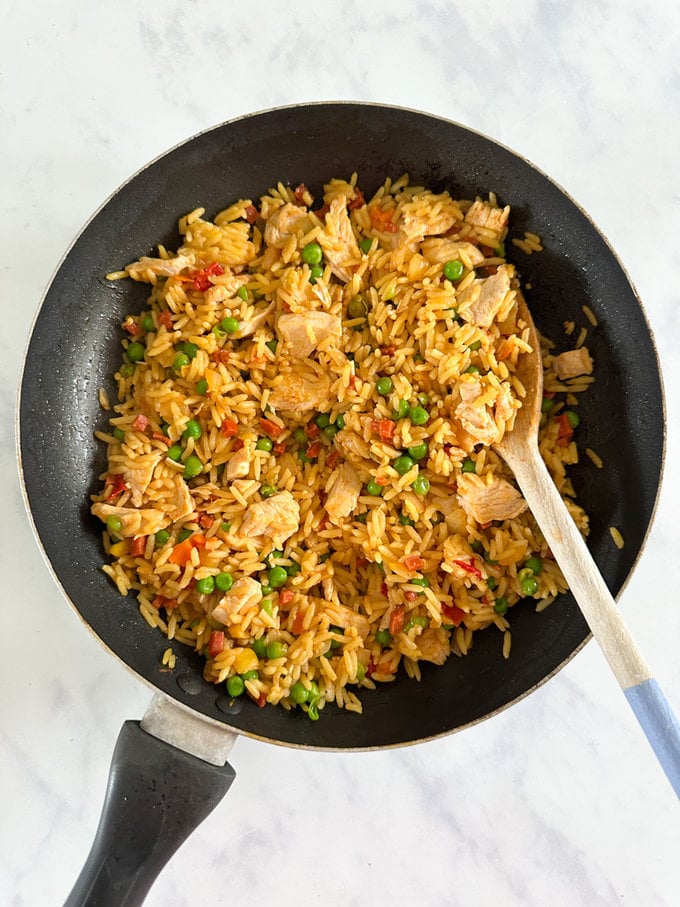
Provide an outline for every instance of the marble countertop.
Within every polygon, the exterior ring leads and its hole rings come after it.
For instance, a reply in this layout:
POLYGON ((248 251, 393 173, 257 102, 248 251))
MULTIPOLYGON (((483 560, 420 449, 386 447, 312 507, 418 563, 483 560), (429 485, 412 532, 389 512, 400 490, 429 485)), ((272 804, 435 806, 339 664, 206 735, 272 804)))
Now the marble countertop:
MULTIPOLYGON (((0 335, 0 480, 5 503, 0 552, 6 629, 0 641, 2 820, 0 824, 0 902, 13 905, 61 904, 91 844, 104 792, 111 751, 123 719, 141 717, 150 693, 98 645, 64 601, 39 553, 24 510, 13 449, 15 398, 23 350, 44 288, 66 247, 85 220, 128 175, 181 139, 230 117, 281 104, 310 100, 371 100, 424 109, 490 134, 540 165, 588 210, 620 255, 642 297, 658 343, 668 395, 668 463, 657 515, 643 558, 620 601, 620 608, 678 713, 680 709, 680 609, 672 581, 680 484, 674 468, 680 460, 679 383, 680 285, 670 262, 680 238, 680 67, 677 51, 680 9, 675 2, 525 3, 394 2, 258 3, 188 2, 95 4, 37 1, 5 6, 2 31, 0 165, 2 331, 0 335)), ((238 777, 229 795, 172 859, 148 897, 148 905, 191 903, 309 905, 521 905, 653 907, 680 903, 680 814, 676 800, 596 645, 591 642, 558 676, 513 708, 461 734, 404 749, 364 754, 306 753, 240 739, 231 756, 238 777)))

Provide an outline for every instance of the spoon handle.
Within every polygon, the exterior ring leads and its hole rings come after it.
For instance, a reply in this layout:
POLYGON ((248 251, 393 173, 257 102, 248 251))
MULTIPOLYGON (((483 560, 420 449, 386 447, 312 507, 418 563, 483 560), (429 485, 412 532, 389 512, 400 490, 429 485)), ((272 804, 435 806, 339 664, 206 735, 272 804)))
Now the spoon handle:
POLYGON ((509 464, 537 522, 541 529, 590 628, 676 793, 680 799, 680 724, 621 617, 620 613, 580 533, 562 500, 537 449, 530 459, 525 449, 522 455, 509 458, 509 464))

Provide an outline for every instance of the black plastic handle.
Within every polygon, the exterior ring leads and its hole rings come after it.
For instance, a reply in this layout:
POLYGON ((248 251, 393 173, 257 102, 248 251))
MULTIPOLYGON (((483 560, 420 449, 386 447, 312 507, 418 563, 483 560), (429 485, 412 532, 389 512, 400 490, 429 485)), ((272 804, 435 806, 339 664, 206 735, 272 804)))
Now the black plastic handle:
POLYGON ((93 845, 82 871, 65 903, 65 907, 133 907, 141 905, 161 869, 188 836, 218 804, 231 786, 236 774, 230 765, 218 766, 212 765, 146 733, 137 721, 126 721, 122 728, 113 754, 104 806, 93 845))

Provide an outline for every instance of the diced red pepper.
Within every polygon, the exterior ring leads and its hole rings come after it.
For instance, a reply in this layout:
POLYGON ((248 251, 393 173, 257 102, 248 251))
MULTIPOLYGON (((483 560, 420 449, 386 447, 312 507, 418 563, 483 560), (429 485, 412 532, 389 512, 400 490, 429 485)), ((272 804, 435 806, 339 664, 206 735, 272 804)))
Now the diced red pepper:
POLYGON ((254 224, 257 219, 259 215, 258 209, 252 205, 248 205, 244 210, 244 215, 249 224, 254 224))
POLYGON ((396 353, 396 345, 391 345, 386 347, 381 350, 382 354, 386 356, 391 357, 396 353))
POLYGON ((219 262, 213 262, 205 268, 196 271, 189 275, 193 282, 194 289, 198 291, 204 291, 208 289, 212 286, 211 276, 218 276, 224 274, 224 269, 219 262))
POLYGON ((384 597, 388 597, 388 588, 387 584, 384 580, 381 584, 381 593, 384 597))
POLYGON ((315 459, 319 454, 321 450, 322 445, 320 440, 317 440, 308 446, 306 453, 306 457, 310 459, 315 459))
POLYGON ((424 565, 424 560, 421 556, 415 555, 410 555, 405 557, 403 561, 404 565, 408 570, 413 571, 420 571, 424 565))
POLYGON ((209 529, 213 525, 214 521, 214 517, 209 514, 204 512, 199 515, 198 520, 199 525, 204 529, 209 529))
POLYGON ((287 589, 283 589, 279 594, 279 604, 282 608, 291 603, 294 597, 294 591, 287 589))
POLYGON ((132 318, 128 318, 122 325, 123 329, 131 335, 133 336, 137 336, 142 333, 142 329, 132 318))
POLYGON ((127 485, 122 474, 115 474, 117 475, 107 477, 106 488, 110 487, 112 489, 106 499, 107 502, 121 494, 127 487, 127 485))
POLYGON ((318 425, 314 421, 310 421, 305 427, 305 430, 308 437, 313 439, 318 437, 320 433, 320 429, 318 425))
POLYGON ((133 539, 131 543, 130 550, 130 555, 134 557, 139 557, 143 556, 146 546, 147 536, 140 536, 133 539))
POLYGON ((272 439, 276 439, 284 432, 284 428, 271 420, 266 418, 260 418, 260 425, 262 430, 272 439))
POLYGON ((286 445, 285 442, 280 442, 275 444, 273 448, 273 454, 280 455, 284 453, 286 449, 286 445))
POLYGON ((154 431, 152 434, 152 439, 157 440, 163 443, 167 446, 170 446, 171 443, 169 438, 168 438, 161 432, 154 431))
POLYGON ((370 561, 366 558, 362 556, 358 556, 356 560, 358 568, 359 567, 363 567, 368 565, 370 561))
POLYGON ((355 210, 364 206, 366 203, 364 196, 361 190, 355 187, 354 194, 348 205, 348 210, 355 210))
POLYGON ((235 438, 232 445, 232 449, 235 451, 241 450, 244 446, 245 442, 240 438, 235 438))
POLYGON ((134 430, 144 432, 148 426, 150 421, 145 415, 141 413, 137 415, 132 424, 132 427, 134 430))
POLYGON ((459 626, 466 616, 466 612, 456 606, 450 606, 445 604, 441 604, 441 609, 444 616, 452 623, 456 626, 459 626))
POLYGON ((377 229, 383 232, 393 233, 396 232, 397 228, 392 219, 392 211, 389 211, 376 206, 371 209, 370 218, 372 225, 377 229))
POLYGON ((405 610, 404 606, 399 605, 394 608, 390 617, 389 626, 389 633, 393 636, 399 633, 403 628, 405 621, 405 610))
POLYGON ((301 182, 294 191, 294 196, 296 201, 299 205, 310 206, 314 203, 314 198, 309 191, 305 184, 301 182))
POLYGON ((168 611, 178 607, 179 605, 177 599, 169 599, 163 596, 158 596, 152 601, 152 606, 157 609, 164 608, 168 611))
POLYGON ((567 447, 572 439, 574 430, 566 413, 561 413, 556 420, 559 425, 559 430, 556 442, 557 445, 563 447, 567 447))
POLYGON ((292 622, 291 627, 291 632, 295 635, 300 635, 303 630, 304 616, 305 616, 303 611, 298 610, 292 622))
POLYGON ((332 469, 336 466, 340 459, 340 454, 338 450, 334 449, 327 458, 326 462, 329 468, 332 469))
POLYGON ((266 704, 267 699, 266 697, 266 693, 262 692, 256 701, 257 706, 261 708, 265 706, 266 704))
POLYGON ((169 310, 164 310, 158 314, 158 319, 159 325, 163 326, 169 331, 173 329, 172 315, 169 310))
POLYGON ((409 602, 413 602, 419 597, 419 593, 409 590, 404 593, 404 598, 409 602))
POLYGON ((224 349, 219 349, 210 354, 210 358, 214 363, 219 364, 227 364, 230 358, 230 354, 228 350, 224 349))
POLYGON ((327 204, 325 204, 320 208, 313 212, 319 219, 323 219, 329 211, 331 207, 327 204))
POLYGON ((238 424, 236 421, 227 418, 222 421, 220 428, 221 433, 227 437, 231 437, 235 436, 238 432, 238 424))
POLYGON ((388 442, 393 440, 396 424, 394 421, 387 419, 381 420, 372 420, 370 424, 371 430, 379 434, 381 441, 388 442))
POLYGON ((354 390, 356 386, 356 376, 355 374, 351 374, 348 381, 348 385, 350 389, 354 390))
POLYGON ((208 648, 208 654, 210 658, 214 658, 224 650, 225 640, 225 635, 223 630, 216 630, 211 632, 208 648))
POLYGON ((478 568, 474 564, 473 560, 468 561, 460 560, 455 560, 452 562, 477 579, 482 579, 482 575, 478 568))

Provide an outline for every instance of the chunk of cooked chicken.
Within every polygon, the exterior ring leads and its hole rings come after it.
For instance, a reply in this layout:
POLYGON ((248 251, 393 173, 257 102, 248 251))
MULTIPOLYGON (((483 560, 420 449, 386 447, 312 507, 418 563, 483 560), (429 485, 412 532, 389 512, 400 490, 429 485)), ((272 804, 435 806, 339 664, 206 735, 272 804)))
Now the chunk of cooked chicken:
POLYGON ((486 404, 479 405, 475 402, 483 395, 483 389, 480 380, 472 380, 461 383, 460 390, 461 401, 456 407, 454 414, 465 431, 477 442, 482 443, 488 446, 501 440, 502 432, 495 420, 493 414, 486 404))
POLYGON ((276 304, 272 302, 267 306, 251 316, 250 318, 240 322, 238 331, 231 335, 234 339, 242 339, 253 335, 258 329, 262 328, 273 311, 276 304))
POLYGON ((92 513, 100 519, 105 522, 109 516, 117 516, 121 522, 121 529, 117 531, 117 535, 127 539, 139 536, 154 534, 166 526, 168 521, 165 513, 160 510, 149 508, 137 509, 117 506, 104 503, 95 503, 92 507, 92 513))
POLYGON ((495 234, 497 242, 500 243, 504 232, 506 228, 510 212, 509 205, 502 209, 497 207, 492 207, 488 202, 480 200, 476 200, 467 211, 464 219, 466 223, 483 228, 495 234))
POLYGON ((181 474, 175 474, 172 478, 172 486, 170 494, 162 499, 162 505, 166 510, 170 521, 178 521, 188 516, 194 512, 196 508, 195 502, 186 482, 181 474))
POLYGON ((446 631, 439 628, 425 628, 416 639, 415 642, 418 649, 417 659, 431 662, 437 665, 443 665, 450 653, 450 644, 448 640, 446 631))
POLYGON ((441 498, 437 500, 436 505, 437 511, 443 515, 448 529, 451 533, 464 534, 466 530, 466 514, 458 502, 455 494, 451 494, 445 498, 441 498))
POLYGON ((510 280, 506 266, 498 266, 497 272, 489 277, 475 280, 469 288, 458 295, 457 300, 460 304, 459 310, 461 318, 467 322, 485 328, 490 327, 503 304, 506 295, 510 287, 510 280), (470 299, 474 300, 468 305, 464 304, 470 299))
POLYGON ((273 410, 294 413, 303 413, 315 410, 323 411, 324 405, 329 405, 330 381, 327 375, 293 369, 292 371, 284 374, 281 380, 271 391, 268 401, 273 410))
POLYGON ((159 276, 166 277, 175 276, 194 264, 195 258, 193 254, 179 254, 171 258, 165 259, 149 257, 143 257, 125 268, 126 273, 133 279, 139 281, 149 281, 150 276, 159 276))
POLYGON ((211 613, 211 617, 226 625, 231 624, 241 612, 245 611, 251 606, 260 602, 262 598, 262 585, 251 577, 243 577, 235 582, 230 590, 223 597, 211 613))
POLYGON ((419 240, 426 236, 440 235, 447 232, 458 221, 458 216, 450 210, 440 210, 433 214, 429 213, 425 215, 416 213, 421 204, 417 202, 405 204, 400 221, 401 228, 408 240, 419 240))
POLYGON ((226 302, 234 297, 241 286, 245 285, 248 281, 250 277, 249 273, 237 274, 226 273, 220 277, 220 283, 212 286, 204 292, 204 302, 208 305, 215 305, 226 302))
POLYGON ((231 481, 235 479, 243 478, 247 476, 249 471, 252 455, 248 447, 244 447, 239 450, 234 452, 227 463, 225 471, 227 480, 231 481))
POLYGON ((343 429, 334 436, 334 442, 335 446, 343 456, 347 460, 356 467, 360 468, 369 469, 373 467, 374 463, 371 457, 371 452, 369 444, 358 434, 350 429, 343 429))
POLYGON ((331 201, 324 228, 318 235, 317 239, 323 250, 326 261, 330 265, 332 273, 341 281, 346 282, 351 278, 354 269, 361 261, 361 254, 355 237, 347 210, 344 198, 335 198, 331 201))
POLYGON ((443 238, 430 238, 421 243, 420 249, 423 256, 430 264, 444 263, 450 260, 460 260, 467 259, 473 268, 484 261, 484 255, 474 244, 464 241, 455 241, 443 238))
POLYGON ((459 478, 457 484, 457 494, 458 500, 467 513, 479 523, 486 523, 496 520, 512 519, 516 517, 527 509, 527 503, 517 489, 509 481, 496 476, 489 484, 482 477, 471 474, 462 474, 459 478))
POLYGON ((290 238, 308 215, 306 209, 290 203, 286 203, 271 214, 266 222, 264 230, 264 240, 267 245, 282 249, 290 238))
POLYGON ((144 495, 153 477, 154 470, 163 456, 162 451, 155 451, 134 457, 123 472, 123 476, 131 492, 132 505, 140 508, 144 501, 144 495))
POLYGON ((311 311, 305 314, 284 314, 279 317, 276 328, 280 339, 285 341, 287 353, 294 358, 306 358, 313 352, 322 341, 329 337, 340 338, 342 333, 341 321, 338 317, 324 312, 311 311))
POLYGON ((587 348, 581 346, 581 348, 565 352, 555 356, 552 363, 553 371, 560 380, 565 380, 582 375, 588 375, 592 374, 593 368, 593 361, 587 348))
POLYGON ((370 623, 367 617, 356 612, 350 608, 335 602, 327 601, 321 601, 321 605, 325 614, 329 619, 331 625, 346 629, 350 627, 355 627, 361 637, 366 638, 369 632, 370 623))
POLYGON ((334 472, 327 486, 328 496, 325 502, 325 510, 333 522, 340 521, 354 511, 362 489, 362 483, 361 479, 352 465, 348 463, 344 463, 334 472))
POLYGON ((240 535, 251 539, 263 536, 272 539, 276 548, 281 548, 286 540, 295 533, 299 526, 300 514, 299 505, 290 492, 286 490, 278 493, 262 501, 250 505, 246 511, 244 519, 240 529, 240 535))

